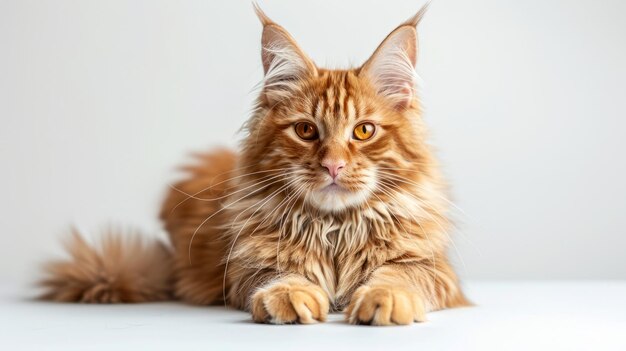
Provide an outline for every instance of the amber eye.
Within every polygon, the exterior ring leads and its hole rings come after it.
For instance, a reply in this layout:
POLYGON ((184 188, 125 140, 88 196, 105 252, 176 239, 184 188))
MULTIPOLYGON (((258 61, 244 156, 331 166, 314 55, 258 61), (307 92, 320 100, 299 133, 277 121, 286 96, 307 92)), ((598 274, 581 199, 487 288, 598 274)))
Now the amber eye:
POLYGON ((375 128, 374 124, 367 122, 360 124, 356 126, 353 132, 353 138, 359 140, 366 140, 372 137, 374 133, 375 129, 375 128))
POLYGON ((318 138, 318 134, 317 129, 312 123, 306 122, 300 122, 295 125, 295 131, 298 136, 304 140, 310 141, 318 138))

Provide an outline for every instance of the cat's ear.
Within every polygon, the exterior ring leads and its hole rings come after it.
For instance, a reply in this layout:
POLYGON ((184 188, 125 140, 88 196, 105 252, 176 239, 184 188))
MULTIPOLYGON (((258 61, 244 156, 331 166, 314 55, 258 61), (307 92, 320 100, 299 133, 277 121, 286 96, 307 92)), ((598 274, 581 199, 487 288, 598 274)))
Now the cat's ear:
POLYGON ((271 99, 288 97, 291 93, 299 81, 308 76, 315 76, 317 73, 317 68, 310 58, 305 54, 290 34, 282 27, 274 22, 261 10, 259 6, 255 3, 254 5, 256 13, 263 25, 262 42, 262 60, 265 77, 263 82, 266 95, 271 99))
POLYGON ((415 69, 418 51, 417 34, 416 28, 428 8, 428 2, 413 16, 390 33, 378 47, 372 55, 363 65, 358 75, 367 77, 381 95, 389 99, 395 107, 401 109, 407 107, 415 97, 416 74, 415 69))

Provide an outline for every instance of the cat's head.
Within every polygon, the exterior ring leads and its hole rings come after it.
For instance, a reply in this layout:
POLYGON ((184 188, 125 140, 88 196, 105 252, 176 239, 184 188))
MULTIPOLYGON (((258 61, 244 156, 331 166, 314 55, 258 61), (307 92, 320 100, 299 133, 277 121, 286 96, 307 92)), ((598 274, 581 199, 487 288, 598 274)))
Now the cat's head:
POLYGON ((417 49, 417 25, 425 11, 425 6, 414 16, 391 32, 361 67, 345 70, 328 70, 316 66, 286 30, 271 20, 257 7, 257 13, 263 25, 262 44, 262 59, 265 76, 256 111, 246 125, 248 136, 244 142, 245 163, 258 163, 257 170, 267 177, 274 175, 274 180, 279 179, 283 189, 301 198, 314 207, 327 212, 338 212, 350 208, 366 206, 367 202, 377 198, 401 174, 418 170, 420 161, 428 157, 420 117, 419 105, 415 89, 417 49))

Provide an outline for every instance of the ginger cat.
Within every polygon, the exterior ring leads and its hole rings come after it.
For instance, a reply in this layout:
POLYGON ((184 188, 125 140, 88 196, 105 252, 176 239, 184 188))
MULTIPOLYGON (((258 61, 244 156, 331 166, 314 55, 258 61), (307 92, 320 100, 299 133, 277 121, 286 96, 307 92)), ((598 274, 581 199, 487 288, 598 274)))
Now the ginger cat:
POLYGON ((418 49, 416 28, 427 7, 392 31, 361 67, 345 70, 329 70, 315 66, 287 31, 271 20, 257 6, 256 11, 262 23, 262 60, 265 76, 254 114, 245 125, 245 137, 238 152, 216 151, 202 156, 188 171, 188 178, 174 186, 162 207, 161 217, 169 234, 171 245, 111 233, 105 236, 101 247, 91 247, 76 233, 68 246, 72 259, 49 264, 42 284, 46 289, 45 299, 94 303, 138 302, 177 299, 195 304, 227 304, 250 312, 254 321, 279 324, 324 322, 329 311, 345 311, 346 320, 355 324, 390 325, 425 321, 427 311, 468 305, 446 253, 449 244, 446 189, 428 145, 415 86, 415 67, 418 49))

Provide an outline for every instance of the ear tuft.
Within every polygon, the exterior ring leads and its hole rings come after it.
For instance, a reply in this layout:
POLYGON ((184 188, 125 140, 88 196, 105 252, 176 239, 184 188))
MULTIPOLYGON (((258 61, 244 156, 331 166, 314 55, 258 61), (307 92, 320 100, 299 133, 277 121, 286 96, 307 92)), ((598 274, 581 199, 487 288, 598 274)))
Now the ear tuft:
POLYGON ((406 25, 414 27, 417 27, 421 21, 423 17, 427 11, 430 5, 431 1, 430 0, 424 5, 423 5, 417 13, 405 21, 402 25, 406 25))
POLYGON ((389 99, 396 108, 406 108, 415 97, 415 88, 417 75, 415 69, 417 58, 417 32, 416 27, 427 10, 429 3, 427 3, 413 16, 399 26, 388 35, 362 67, 359 74, 368 78, 377 90, 379 94, 389 99))
POLYGON ((253 2, 253 6, 256 14, 263 26, 266 26, 274 23, 264 12, 260 7, 257 2, 253 2))

